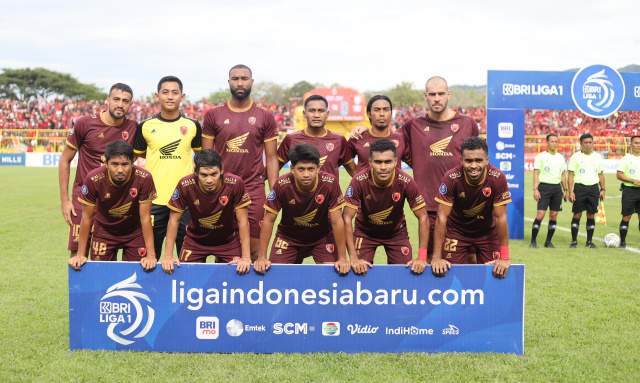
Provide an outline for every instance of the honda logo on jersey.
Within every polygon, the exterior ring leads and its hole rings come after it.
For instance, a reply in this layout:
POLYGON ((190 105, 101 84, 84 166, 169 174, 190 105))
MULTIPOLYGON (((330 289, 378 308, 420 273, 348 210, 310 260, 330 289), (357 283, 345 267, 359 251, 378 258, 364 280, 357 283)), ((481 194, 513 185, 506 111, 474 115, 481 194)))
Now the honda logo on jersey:
POLYGON ((228 202, 228 197, 226 196, 221 196, 219 199, 220 203, 225 207, 228 202))
POLYGON ((130 192, 131 197, 136 197, 138 195, 138 191, 137 188, 132 188, 131 187, 130 192))

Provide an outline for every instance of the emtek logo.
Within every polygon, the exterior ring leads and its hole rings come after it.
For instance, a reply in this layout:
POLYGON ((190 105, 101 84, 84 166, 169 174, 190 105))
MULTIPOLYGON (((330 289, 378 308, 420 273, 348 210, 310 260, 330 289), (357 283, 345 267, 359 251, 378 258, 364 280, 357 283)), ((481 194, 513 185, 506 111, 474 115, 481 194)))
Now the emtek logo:
POLYGON ((289 335, 294 334, 307 334, 309 329, 307 323, 284 323, 286 324, 280 323, 275 323, 273 327, 273 333, 279 335, 284 333, 289 335))
POLYGON ((161 154, 160 159, 181 159, 181 157, 173 154, 178 147, 180 143, 181 139, 179 139, 175 141, 166 145, 159 149, 159 150, 161 154))
POLYGON ((197 318, 196 323, 196 335, 198 339, 217 339, 219 335, 219 319, 216 317, 206 317, 202 316, 197 318))
POLYGON ((498 124, 498 136, 501 138, 512 138, 514 133, 514 131, 513 124, 509 122, 502 122, 498 124))

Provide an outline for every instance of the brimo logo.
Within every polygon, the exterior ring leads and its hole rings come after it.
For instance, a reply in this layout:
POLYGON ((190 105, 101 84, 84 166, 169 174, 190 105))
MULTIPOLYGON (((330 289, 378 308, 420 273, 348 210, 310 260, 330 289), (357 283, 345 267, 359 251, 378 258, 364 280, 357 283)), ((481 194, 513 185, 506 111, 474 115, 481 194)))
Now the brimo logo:
MULTIPOLYGON (((140 285, 135 283, 137 276, 135 272, 132 276, 111 286, 105 295, 101 298, 100 307, 100 322, 110 323, 107 330, 107 336, 119 344, 126 345, 134 343, 134 341, 125 339, 115 333, 115 329, 121 322, 126 325, 131 324, 129 327, 118 333, 126 337, 136 331, 143 321, 144 311, 138 298, 151 302, 147 295, 136 291, 124 290, 127 289, 143 289, 140 285), (119 297, 129 300, 129 303, 107 301, 105 299, 119 297), (131 306, 135 307, 135 314, 132 313, 131 306)), ((153 324, 155 316, 155 311, 147 304, 147 312, 148 314, 146 323, 140 332, 133 336, 133 338, 142 338, 148 333, 153 324)))

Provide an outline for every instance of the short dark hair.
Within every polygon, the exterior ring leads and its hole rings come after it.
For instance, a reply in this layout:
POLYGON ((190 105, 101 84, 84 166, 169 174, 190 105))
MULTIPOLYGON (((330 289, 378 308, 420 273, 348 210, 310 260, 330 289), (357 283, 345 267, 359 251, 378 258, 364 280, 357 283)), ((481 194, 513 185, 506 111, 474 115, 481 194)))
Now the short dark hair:
POLYGON ((370 146, 370 156, 372 156, 374 151, 375 152, 379 152, 381 153, 387 151, 392 151, 394 155, 394 158, 397 154, 397 150, 395 145, 393 142, 386 138, 380 138, 373 142, 370 146))
POLYGON ((133 98, 133 92, 131 87, 126 84, 122 83, 117 83, 113 85, 112 85, 109 92, 109 97, 114 89, 117 89, 121 91, 130 93, 133 98))
POLYGON ((461 149, 461 154, 466 150, 473 150, 482 149, 488 156, 488 146, 486 140, 483 139, 479 137, 470 137, 466 139, 462 142, 461 149))
POLYGON ((134 152, 133 148, 130 144, 122 140, 118 140, 108 143, 105 149, 104 155, 105 161, 109 161, 112 157, 123 156, 127 158, 133 162, 134 156, 134 152))
POLYGON ((633 139, 637 138, 640 138, 640 137, 639 135, 635 135, 631 137, 629 141, 630 143, 633 139))
POLYGON ((183 85, 181 81, 178 77, 174 76, 164 76, 159 82, 157 87, 157 91, 160 92, 162 84, 166 82, 175 82, 179 84, 180 92, 183 93, 183 85))
POLYGON ((579 139, 580 143, 584 142, 583 141, 583 140, 591 138, 593 141, 593 136, 589 133, 584 133, 586 134, 582 134, 579 139))
POLYGON ((251 69, 247 66, 243 64, 238 64, 234 66, 229 70, 229 77, 231 77, 231 71, 235 69, 247 69, 250 73, 250 74, 252 78, 252 73, 251 69))
POLYGON ((391 109, 393 108, 391 100, 387 96, 383 95, 374 95, 369 101, 367 105, 366 112, 368 114, 371 112, 372 104, 379 100, 384 100, 388 102, 391 109))
POLYGON ((289 154, 289 159, 293 168, 299 162, 312 162, 319 166, 320 162, 320 154, 318 150, 315 146, 308 144, 298 144, 290 149, 289 154))
POLYGON ((324 97, 320 95, 311 95, 305 100, 304 105, 304 109, 306 110, 309 103, 309 102, 313 101, 317 101, 319 100, 324 102, 326 107, 328 108, 328 102, 325 97, 324 97))
POLYGON ((194 158, 195 172, 197 175, 201 167, 208 168, 213 167, 217 167, 222 171, 222 163, 221 156, 215 150, 211 149, 204 149, 195 154, 194 158))
POLYGON ((558 135, 556 134, 550 133, 552 134, 548 134, 546 137, 546 141, 548 142, 551 136, 552 137, 556 137, 557 139, 558 135))

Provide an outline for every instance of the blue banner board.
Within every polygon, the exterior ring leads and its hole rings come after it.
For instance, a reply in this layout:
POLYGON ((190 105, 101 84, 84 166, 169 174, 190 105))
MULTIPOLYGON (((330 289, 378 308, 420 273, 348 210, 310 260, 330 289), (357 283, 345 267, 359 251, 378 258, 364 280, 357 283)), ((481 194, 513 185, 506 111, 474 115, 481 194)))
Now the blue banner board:
POLYGON ((248 352, 252 353, 373 352, 388 353, 411 352, 491 352, 523 354, 524 265, 512 265, 505 280, 493 278, 491 265, 453 266, 445 277, 434 277, 429 267, 421 276, 413 274, 404 266, 375 265, 364 278, 351 273, 341 277, 331 265, 275 265, 263 276, 254 272, 241 276, 236 274, 235 266, 216 264, 183 264, 170 276, 159 267, 146 273, 138 263, 114 262, 88 262, 79 272, 69 268, 70 349, 155 351, 162 352, 248 352))
POLYGON ((25 162, 26 162, 24 153, 0 153, 0 166, 25 166, 25 162))

